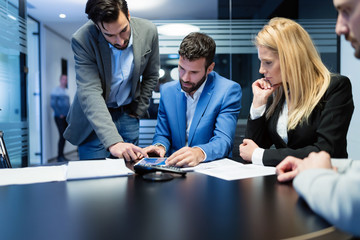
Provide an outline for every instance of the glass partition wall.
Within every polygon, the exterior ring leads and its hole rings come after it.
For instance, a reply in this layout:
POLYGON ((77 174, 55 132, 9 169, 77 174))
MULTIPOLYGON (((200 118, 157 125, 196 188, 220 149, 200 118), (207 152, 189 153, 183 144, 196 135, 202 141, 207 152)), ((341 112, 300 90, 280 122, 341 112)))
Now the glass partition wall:
MULTIPOLYGON (((242 107, 239 117, 233 155, 236 160, 238 145, 242 138, 252 99, 251 83, 262 76, 258 73, 259 63, 256 50, 251 42, 256 34, 269 19, 275 16, 286 17, 296 20, 308 30, 321 54, 322 59, 332 72, 338 72, 338 42, 334 31, 336 18, 336 12, 331 1, 325 0, 311 1, 307 0, 202 0, 196 1, 183 12, 179 13, 164 9, 168 13, 166 19, 159 19, 151 15, 152 11, 147 10, 148 16, 143 16, 154 22, 159 28, 159 33, 161 60, 161 76, 159 86, 154 90, 147 118, 141 120, 141 128, 140 145, 145 146, 151 143, 156 121, 160 85, 166 82, 179 80, 177 68, 178 56, 177 52, 181 41, 188 32, 195 31, 205 32, 216 40, 217 47, 215 62, 215 71, 222 75, 239 83, 243 90, 242 107), (170 29, 176 29, 175 34, 164 31, 169 24, 176 24, 170 25, 170 29), (192 29, 182 31, 180 26, 185 24, 192 29)), ((5 134, 5 139, 13 166, 24 166, 28 165, 29 148, 28 139, 29 133, 28 126, 27 91, 28 87, 26 79, 27 71, 26 65, 27 45, 25 10, 26 0, 0 0, 0 99, 0 128, 5 134)), ((176 8, 183 1, 174 1, 172 9, 176 8)))
MULTIPOLYGON (((253 39, 257 33, 270 18, 277 16, 290 18, 298 22, 309 32, 325 63, 332 72, 338 72, 338 57, 337 48, 338 42, 335 32, 335 26, 337 14, 331 1, 323 0, 314 1, 304 0, 218 0, 217 5, 217 14, 213 14, 212 19, 203 19, 199 14, 199 19, 185 19, 181 16, 175 16, 170 20, 151 20, 158 26, 159 34, 161 61, 160 80, 151 100, 147 122, 143 120, 141 124, 146 128, 141 129, 140 146, 151 144, 154 130, 149 130, 148 125, 153 126, 156 122, 157 110, 160 96, 159 89, 162 84, 171 81, 178 81, 178 50, 183 37, 193 30, 203 32, 211 36, 217 44, 214 70, 223 76, 237 82, 241 85, 243 93, 242 98, 242 107, 239 117, 233 152, 233 158, 238 159, 238 145, 242 141, 252 99, 252 82, 261 77, 259 70, 260 64, 257 55, 257 51, 253 44, 253 39), (188 26, 188 31, 181 28, 188 26)), ((211 0, 208 4, 215 4, 211 0)))
MULTIPOLYGON (((242 108, 239 117, 241 119, 246 119, 248 115, 252 99, 251 83, 262 76, 259 73, 259 61, 257 57, 257 51, 253 44, 253 39, 257 33, 268 20, 224 20, 190 21, 178 20, 176 21, 152 21, 160 28, 166 26, 177 28, 184 25, 194 26, 198 31, 206 33, 214 39, 217 44, 214 71, 227 78, 239 83, 243 89, 242 108)), ((308 31, 322 56, 323 60, 332 71, 337 71, 337 53, 337 39, 334 31, 335 19, 311 19, 303 20, 301 19, 297 21, 308 31)), ((160 50, 161 58, 161 76, 159 85, 169 81, 177 81, 178 77, 177 73, 178 53, 179 46, 182 40, 185 35, 168 35, 159 31, 160 50)), ((154 94, 154 98, 152 103, 153 107, 149 111, 149 118, 156 119, 156 112, 159 94, 154 94)), ((154 91, 159 92, 159 86, 154 91)))
POLYGON ((4 140, 9 153, 10 160, 13 167, 27 166, 28 146, 28 132, 27 115, 26 92, 26 47, 27 47, 26 38, 25 6, 25 1, 19 0, 0 0, 0 90, 0 130, 4 132, 4 140))

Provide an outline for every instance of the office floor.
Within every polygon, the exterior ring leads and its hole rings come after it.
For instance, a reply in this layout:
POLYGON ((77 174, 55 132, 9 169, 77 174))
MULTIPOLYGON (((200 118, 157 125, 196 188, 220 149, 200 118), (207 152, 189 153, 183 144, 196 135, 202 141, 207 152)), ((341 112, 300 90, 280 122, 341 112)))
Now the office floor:
MULTIPOLYGON (((77 151, 73 151, 69 153, 67 153, 65 154, 65 158, 69 160, 70 161, 79 160, 78 152, 77 151)), ((49 159, 48 162, 49 163, 55 163, 57 162, 57 158, 51 158, 53 159, 49 159)))
POLYGON ((75 151, 65 154, 65 157, 70 160, 79 160, 78 152, 76 151, 75 151))

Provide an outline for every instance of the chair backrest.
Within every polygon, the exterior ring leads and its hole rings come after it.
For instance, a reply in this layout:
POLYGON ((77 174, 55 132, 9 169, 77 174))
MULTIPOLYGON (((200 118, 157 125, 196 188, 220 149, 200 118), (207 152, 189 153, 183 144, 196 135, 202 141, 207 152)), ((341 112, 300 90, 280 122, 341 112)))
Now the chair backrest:
POLYGON ((157 120, 155 119, 142 119, 140 120, 139 137, 139 146, 141 147, 145 147, 151 145, 155 133, 155 129, 157 122, 157 120))
POLYGON ((5 143, 3 136, 4 134, 1 130, 0 132, 0 168, 12 168, 8 154, 5 143))

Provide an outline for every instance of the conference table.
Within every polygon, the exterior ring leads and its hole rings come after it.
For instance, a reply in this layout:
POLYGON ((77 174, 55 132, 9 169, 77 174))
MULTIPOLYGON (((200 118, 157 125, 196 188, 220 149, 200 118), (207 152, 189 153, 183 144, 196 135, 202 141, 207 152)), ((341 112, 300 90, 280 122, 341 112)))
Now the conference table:
POLYGON ((174 180, 158 182, 144 180, 141 175, 135 174, 129 176, 19 185, 13 185, 0 187, 0 239, 54 240, 131 239, 169 239, 173 240, 204 239, 347 239, 351 237, 339 231, 313 212, 298 195, 290 183, 284 184, 277 182, 275 175, 229 181, 190 171, 186 176, 175 176, 174 180))

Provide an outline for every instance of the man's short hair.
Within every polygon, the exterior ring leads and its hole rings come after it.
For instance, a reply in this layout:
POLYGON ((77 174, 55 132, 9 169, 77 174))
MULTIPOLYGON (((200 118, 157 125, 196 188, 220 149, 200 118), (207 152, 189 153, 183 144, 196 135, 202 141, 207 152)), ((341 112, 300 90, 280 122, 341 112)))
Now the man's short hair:
POLYGON ((185 37, 180 45, 180 48, 178 52, 180 56, 191 61, 196 60, 201 58, 205 58, 206 60, 206 69, 213 63, 215 54, 216 46, 216 44, 214 40, 209 36, 203 33, 196 32, 192 32, 185 37))
POLYGON ((96 24, 100 23, 104 28, 103 22, 108 23, 114 22, 118 19, 120 11, 124 13, 127 19, 128 19, 128 6, 126 0, 88 0, 86 6, 85 12, 88 16, 88 19, 90 19, 96 24))

